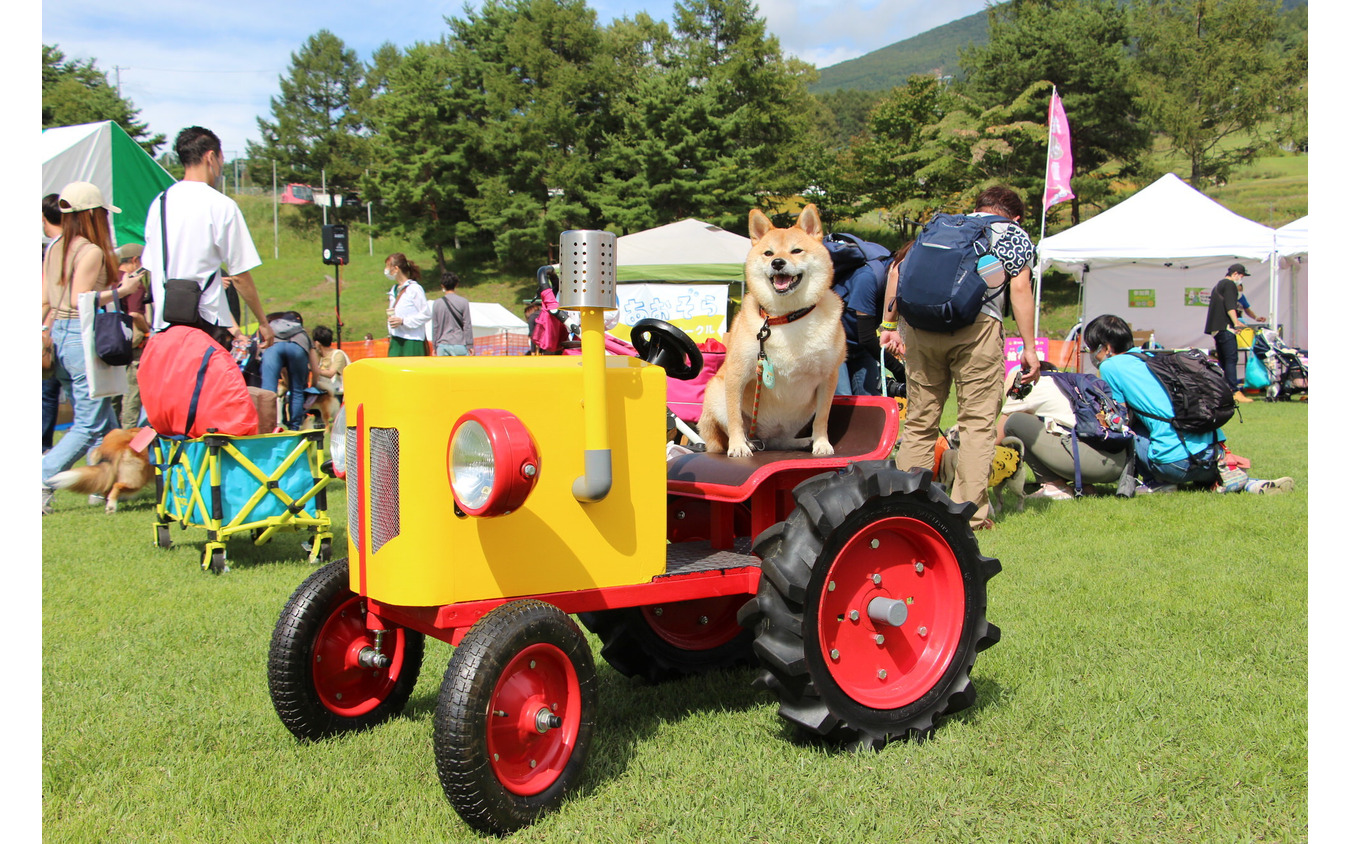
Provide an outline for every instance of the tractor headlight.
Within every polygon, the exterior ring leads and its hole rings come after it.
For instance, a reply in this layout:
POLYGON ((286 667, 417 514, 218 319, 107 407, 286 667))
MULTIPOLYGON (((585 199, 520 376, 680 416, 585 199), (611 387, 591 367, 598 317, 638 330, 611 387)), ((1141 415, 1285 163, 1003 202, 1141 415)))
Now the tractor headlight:
POLYGON ((339 478, 345 478, 347 451, 346 445, 347 433, 344 403, 333 417, 330 429, 330 436, 329 453, 334 475, 339 478))
POLYGON ((467 413, 458 420, 451 433, 447 458, 449 479, 456 504, 468 515, 487 517, 507 514, 519 508, 532 490, 539 476, 540 464, 537 448, 527 428, 515 415, 501 409, 479 409, 467 413))

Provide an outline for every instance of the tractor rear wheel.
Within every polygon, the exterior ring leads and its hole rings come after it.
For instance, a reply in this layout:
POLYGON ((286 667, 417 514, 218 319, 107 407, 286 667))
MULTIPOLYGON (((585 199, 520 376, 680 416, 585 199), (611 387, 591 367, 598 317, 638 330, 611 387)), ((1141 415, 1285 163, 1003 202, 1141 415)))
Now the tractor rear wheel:
POLYGON ((540 815, 556 809, 580 780, 594 727, 598 682, 586 638, 571 618, 552 605, 536 600, 515 600, 497 607, 475 623, 454 651, 443 679, 434 720, 434 745, 437 769, 445 794, 465 822, 479 831, 502 835, 528 825, 540 815))
POLYGON ((366 628, 365 601, 349 589, 347 560, 341 559, 316 570, 296 589, 283 610, 273 633, 268 662, 268 687, 275 708, 284 725, 300 739, 315 740, 342 733, 363 730, 383 722, 402 711, 416 683, 423 658, 424 640, 422 633, 402 628, 385 632, 380 653, 388 660, 382 668, 376 660, 374 634, 366 628))
POLYGON ((879 748, 892 738, 929 736, 938 719, 972 705, 976 694, 969 675, 977 653, 999 641, 999 629, 986 621, 986 582, 1001 569, 997 560, 981 556, 967 521, 974 504, 955 505, 928 472, 902 472, 886 461, 871 461, 807 480, 793 490, 798 507, 783 521, 762 532, 754 546, 764 561, 757 597, 741 611, 741 622, 757 631, 754 647, 763 669, 754 684, 778 695, 781 716, 808 734, 846 745, 879 748))
POLYGON ((753 632, 742 628, 737 619, 737 613, 747 600, 743 594, 581 614, 581 621, 604 642, 600 655, 616 670, 628 677, 641 677, 653 684, 716 670, 754 664, 753 632))

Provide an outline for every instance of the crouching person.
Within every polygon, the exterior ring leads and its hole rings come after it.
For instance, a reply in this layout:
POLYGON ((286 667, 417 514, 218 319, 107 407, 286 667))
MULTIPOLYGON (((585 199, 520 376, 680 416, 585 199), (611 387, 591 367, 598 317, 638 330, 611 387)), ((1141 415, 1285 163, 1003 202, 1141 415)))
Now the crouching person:
POLYGON ((1051 363, 1042 363, 1042 377, 1020 398, 1016 394, 1021 381, 1019 368, 1011 370, 1005 379, 1004 390, 1006 397, 997 430, 997 442, 1001 444, 1005 437, 1015 437, 1023 443, 1025 459, 1041 487, 1029 497, 1064 501, 1074 498, 1076 484, 1086 488, 1098 484, 1119 484, 1130 468, 1130 444, 1125 442, 1111 450, 1080 439, 1076 444, 1077 462, 1072 434, 1076 421, 1076 415, 1070 399, 1058 385, 1051 363))
POLYGON ((1221 429, 1210 433, 1178 432, 1171 422, 1176 415, 1171 397, 1139 354, 1128 354, 1133 344, 1132 330, 1127 322, 1115 315, 1102 315, 1090 321, 1083 331, 1084 346, 1101 376, 1111 387, 1114 395, 1132 408, 1142 423, 1135 435, 1137 466, 1143 484, 1137 492, 1173 491, 1178 485, 1192 484, 1222 492, 1278 493, 1292 490, 1294 485, 1289 476, 1269 481, 1248 477, 1239 470, 1228 470, 1225 465, 1224 434, 1221 429))

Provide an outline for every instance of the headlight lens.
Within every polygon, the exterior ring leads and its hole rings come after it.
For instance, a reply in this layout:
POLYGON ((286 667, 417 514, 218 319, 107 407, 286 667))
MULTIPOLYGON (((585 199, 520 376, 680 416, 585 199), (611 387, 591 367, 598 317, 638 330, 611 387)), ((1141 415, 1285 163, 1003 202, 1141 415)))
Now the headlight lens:
POLYGON ((490 517, 508 514, 523 505, 541 474, 537 447, 527 428, 513 413, 499 409, 477 409, 462 415, 453 428, 447 450, 447 470, 455 502, 464 514, 480 517, 490 517))
POLYGON ((481 510, 487 502, 492 492, 495 473, 495 462, 491 444, 486 429, 477 420, 468 420, 459 427, 452 441, 451 480, 454 496, 465 510, 481 510))
POLYGON ((346 445, 347 427, 345 417, 345 403, 334 416, 330 429, 330 437, 329 452, 335 476, 345 477, 346 471, 346 445))

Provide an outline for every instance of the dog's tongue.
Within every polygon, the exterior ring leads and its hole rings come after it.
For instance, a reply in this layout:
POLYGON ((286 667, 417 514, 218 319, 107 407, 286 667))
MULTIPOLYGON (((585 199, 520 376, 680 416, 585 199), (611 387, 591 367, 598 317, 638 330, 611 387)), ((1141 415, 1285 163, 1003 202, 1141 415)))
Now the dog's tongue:
POLYGON ((787 290, 791 285, 794 279, 793 276, 780 274, 773 277, 773 283, 776 289, 780 291, 787 290))

